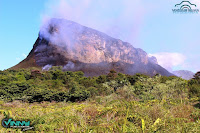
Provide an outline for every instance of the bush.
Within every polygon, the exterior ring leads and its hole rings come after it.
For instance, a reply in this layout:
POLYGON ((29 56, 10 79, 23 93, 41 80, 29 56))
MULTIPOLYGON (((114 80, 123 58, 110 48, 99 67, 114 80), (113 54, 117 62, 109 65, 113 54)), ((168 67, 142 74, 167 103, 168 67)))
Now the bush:
POLYGON ((90 92, 86 90, 85 90, 82 88, 80 88, 76 86, 75 86, 71 88, 68 95, 68 101, 73 101, 71 102, 79 101, 83 101, 90 97, 90 92))
POLYGON ((65 92, 58 92, 51 95, 53 96, 50 96, 50 101, 55 101, 59 102, 63 101, 67 101, 69 98, 68 94, 65 92))
POLYGON ((189 96, 192 97, 200 97, 200 84, 194 83, 193 83, 189 85, 189 96))
POLYGON ((28 92, 26 93, 28 93, 27 96, 29 96, 29 100, 28 98, 27 100, 32 103, 33 102, 38 102, 47 101, 51 101, 51 99, 52 95, 53 95, 51 90, 47 89, 38 88, 34 88, 33 90, 33 88, 28 92))

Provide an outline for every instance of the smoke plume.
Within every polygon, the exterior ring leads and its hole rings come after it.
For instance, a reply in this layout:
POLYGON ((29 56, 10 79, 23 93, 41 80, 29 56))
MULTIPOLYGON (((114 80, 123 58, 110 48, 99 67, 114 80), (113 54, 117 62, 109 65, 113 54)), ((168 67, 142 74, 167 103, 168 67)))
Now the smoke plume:
POLYGON ((151 56, 155 56, 157 58, 158 62, 159 66, 160 65, 169 71, 172 72, 172 68, 178 66, 183 66, 186 59, 186 58, 183 54, 179 53, 170 53, 165 52, 161 53, 149 54, 150 58, 151 56))
POLYGON ((63 68, 63 70, 70 70, 74 69, 74 65, 75 66, 73 62, 69 61, 63 68))
MULTIPOLYGON (((99 31, 101 31, 115 38, 118 38, 131 43, 136 47, 138 46, 137 40, 140 27, 142 25, 143 19, 145 14, 149 13, 149 8, 151 8, 151 4, 143 0, 134 0, 136 1, 128 0, 117 0, 119 1, 113 0, 80 0, 82 1, 74 0, 48 0, 46 7, 41 16, 42 18, 41 30, 44 30, 48 24, 50 18, 58 18, 70 20, 81 24, 85 26, 90 27, 99 31)), ((62 34, 59 34, 60 36, 62 38, 62 34)), ((46 35, 49 36, 49 34, 46 35)))
POLYGON ((68 44, 73 44, 75 43, 77 39, 76 38, 76 33, 81 33, 82 31, 82 26, 79 25, 70 21, 67 21, 63 19, 56 19, 52 18, 54 19, 48 19, 45 24, 41 27, 40 32, 40 39, 45 38, 45 40, 46 40, 53 44, 62 46, 69 49, 73 48, 73 46, 68 44), (69 43, 70 42, 72 43, 69 43))
POLYGON ((49 69, 53 66, 48 64, 46 65, 42 68, 42 71, 49 71, 49 69))

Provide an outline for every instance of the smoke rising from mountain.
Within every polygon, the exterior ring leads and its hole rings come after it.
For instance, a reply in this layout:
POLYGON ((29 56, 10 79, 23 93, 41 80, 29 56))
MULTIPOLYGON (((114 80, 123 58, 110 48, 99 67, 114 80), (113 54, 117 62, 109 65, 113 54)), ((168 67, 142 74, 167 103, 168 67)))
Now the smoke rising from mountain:
POLYGON ((48 64, 46 65, 42 68, 42 71, 47 71, 53 66, 48 64))
POLYGON ((70 70, 74 69, 75 64, 73 62, 69 61, 63 68, 63 70, 70 70))
POLYGON ((71 20, 75 22, 79 23, 85 26, 90 27, 99 31, 101 31, 115 38, 118 38, 124 40, 122 41, 127 41, 133 44, 134 47, 138 47, 137 38, 139 31, 140 27, 142 24, 144 16, 148 11, 149 13, 149 9, 152 5, 148 3, 148 7, 146 3, 146 1, 136 0, 135 1, 129 0, 118 0, 120 1, 112 0, 83 0, 79 1, 75 0, 49 0, 46 5, 46 9, 44 11, 41 16, 42 18, 42 22, 41 29, 43 29, 44 25, 48 24, 50 18, 61 18, 71 20), (141 5, 143 6, 138 6, 141 5))
MULTIPOLYGON (((68 44, 73 44, 75 43, 77 39, 76 38, 76 33, 82 33, 82 26, 79 25, 70 21, 67 21, 63 19, 56 19, 52 18, 54 19, 49 19, 40 29, 40 33, 39 35, 40 39, 44 38, 51 43, 55 45, 58 45, 63 47, 69 50, 70 48, 70 50, 75 47, 73 46, 68 44)), ((41 47, 40 49, 42 49, 41 47)))
MULTIPOLYGON (((141 27, 143 23, 144 16, 153 11, 154 5, 143 0, 138 0, 134 1, 130 0, 120 0, 116 2, 116 0, 109 0, 111 1, 103 0, 84 0, 80 1, 72 0, 50 0, 47 2, 46 9, 42 15, 42 23, 40 31, 40 37, 46 39, 52 43, 57 45, 66 46, 66 50, 72 50, 74 46, 70 46, 76 44, 76 42, 72 43, 71 42, 78 40, 76 34, 77 28, 79 33, 82 33, 83 29, 75 24, 71 25, 70 23, 66 23, 63 19, 70 20, 103 32, 115 38, 118 38, 124 41, 130 42, 134 47, 141 47, 137 41, 141 27), (70 27, 74 27, 75 31, 72 31, 73 28, 68 29, 69 25, 70 27), (60 18, 58 19, 51 19, 53 18, 60 18)), ((162 62, 160 64, 169 70, 175 65, 169 61, 167 65, 158 59, 158 62, 162 62)), ((153 55, 156 57, 160 58, 160 56, 153 55)), ((157 61, 154 59, 154 63, 157 61)))

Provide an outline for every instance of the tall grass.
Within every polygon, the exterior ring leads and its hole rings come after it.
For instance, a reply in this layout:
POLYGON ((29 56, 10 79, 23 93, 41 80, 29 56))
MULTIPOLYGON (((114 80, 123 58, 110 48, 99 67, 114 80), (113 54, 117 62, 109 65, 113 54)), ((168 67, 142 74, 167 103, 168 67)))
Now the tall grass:
MULTIPOLYGON (((106 97, 99 97, 82 102, 78 103, 64 102, 57 103, 53 102, 33 103, 24 103, 17 101, 10 103, 0 103, 0 118, 1 120, 7 116, 13 118, 17 120, 28 119, 31 121, 31 125, 34 126, 34 130, 26 131, 29 132, 41 132, 39 133, 48 132, 65 132, 69 133, 78 132, 94 133, 115 132, 119 133, 124 132, 136 132, 140 133, 155 132, 200 132, 200 123, 199 119, 200 115, 200 111, 198 108, 194 108, 186 98, 183 102, 177 103, 173 103, 174 101, 149 100, 147 101, 128 101, 121 99, 117 100, 116 95, 111 95, 106 97), (100 99, 100 103, 98 99, 100 99)), ((20 132, 20 129, 7 129, 0 126, 0 132, 20 132)))

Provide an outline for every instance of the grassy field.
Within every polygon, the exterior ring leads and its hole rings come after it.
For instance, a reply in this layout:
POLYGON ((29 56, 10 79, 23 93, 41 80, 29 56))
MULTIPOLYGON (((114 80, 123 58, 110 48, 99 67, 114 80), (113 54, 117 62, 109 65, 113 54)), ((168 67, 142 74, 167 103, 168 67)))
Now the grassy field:
MULTIPOLYGON (((88 99, 87 101, 76 103, 67 102, 63 102, 55 103, 57 102, 28 103, 24 103, 16 101, 9 103, 5 103, 1 102, 1 114, 0 118, 3 119, 5 114, 16 120, 29 119, 34 129, 27 132, 64 132, 68 133, 73 132, 84 132, 88 133, 107 132, 136 132, 140 133, 145 132, 155 132, 186 133, 196 133, 200 132, 200 120, 199 122, 200 110, 194 107, 191 103, 195 103, 196 99, 192 101, 185 99, 181 101, 166 100, 158 101, 159 100, 139 101, 135 100, 131 101, 127 101, 115 94, 113 94, 105 97, 97 97, 94 99, 88 99)), ((20 130, 2 128, 2 125, 0 130, 2 133, 11 131, 12 132, 20 132, 20 130)))
MULTIPOLYGON (((0 120, 7 118, 11 118, 14 120, 29 120, 33 129, 25 132, 48 133, 77 133, 110 133, 114 132, 119 133, 164 133, 200 133, 200 115, 199 80, 198 78, 188 81, 175 77, 164 77, 159 75, 152 77, 138 74, 133 76, 121 74, 112 71, 107 75, 92 78, 83 76, 82 72, 62 72, 57 69, 45 72, 34 74, 31 70, 7 71, 1 71, 0 74, 0 120)), ((0 133, 14 132, 22 133, 21 129, 5 128, 0 125, 0 133)))

